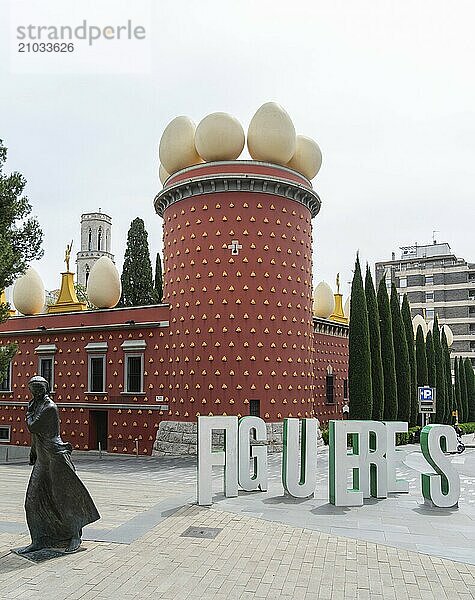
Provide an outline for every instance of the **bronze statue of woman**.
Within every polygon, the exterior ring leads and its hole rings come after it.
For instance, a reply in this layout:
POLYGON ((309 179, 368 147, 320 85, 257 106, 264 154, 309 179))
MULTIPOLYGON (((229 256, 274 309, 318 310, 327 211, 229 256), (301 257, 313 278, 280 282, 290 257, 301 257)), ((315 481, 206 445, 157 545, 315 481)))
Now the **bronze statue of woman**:
POLYGON ((32 543, 17 552, 23 554, 47 548, 60 548, 65 552, 77 551, 81 543, 82 529, 85 525, 98 520, 100 516, 87 490, 76 474, 71 458, 72 446, 68 443, 63 442, 60 436, 58 408, 48 395, 49 389, 48 383, 43 377, 33 376, 28 385, 33 397, 28 406, 27 424, 32 436, 32 441, 29 464, 34 465, 26 493, 25 506, 27 522, 30 532, 32 543))

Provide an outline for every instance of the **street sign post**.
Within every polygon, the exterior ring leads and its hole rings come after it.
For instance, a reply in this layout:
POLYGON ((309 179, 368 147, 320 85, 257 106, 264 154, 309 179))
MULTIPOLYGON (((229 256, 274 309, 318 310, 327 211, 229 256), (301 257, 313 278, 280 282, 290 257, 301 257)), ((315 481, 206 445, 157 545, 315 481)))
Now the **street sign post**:
POLYGON ((419 412, 422 415, 423 425, 425 425, 427 421, 427 415, 436 413, 436 389, 428 386, 423 386, 418 388, 419 412))

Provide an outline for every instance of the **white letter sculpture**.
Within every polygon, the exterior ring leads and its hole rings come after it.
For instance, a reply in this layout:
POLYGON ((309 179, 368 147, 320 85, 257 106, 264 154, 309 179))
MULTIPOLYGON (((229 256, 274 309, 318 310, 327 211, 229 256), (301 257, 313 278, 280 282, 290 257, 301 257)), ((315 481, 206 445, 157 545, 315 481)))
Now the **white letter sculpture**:
POLYGON ((247 416, 239 419, 239 485, 246 491, 267 490, 267 435, 266 424, 261 418, 252 416, 247 416))
POLYGON ((226 497, 236 497, 238 493, 238 464, 237 460, 238 418, 233 416, 226 417, 220 416, 216 417, 198 417, 198 489, 197 498, 199 506, 210 506, 212 502, 212 465, 224 466, 224 492, 226 497), (212 430, 224 430, 224 451, 212 452, 212 430))
POLYGON ((455 430, 450 425, 427 425, 422 429, 420 439, 421 449, 424 457, 437 473, 421 474, 422 492, 426 504, 435 507, 446 508, 457 507, 460 494, 460 478, 450 461, 445 457, 444 452, 456 452, 457 446, 457 438, 455 430))
POLYGON ((391 493, 399 492, 400 493, 408 493, 409 489, 409 481, 402 479, 397 479, 396 469, 400 466, 405 455, 405 451, 397 449, 396 444, 396 433, 406 433, 408 430, 408 422, 403 422, 389 421, 385 423, 387 434, 387 451, 386 455, 387 465, 387 491, 391 493))
POLYGON ((329 424, 329 501, 336 506, 361 506, 364 498, 374 497, 383 498, 387 497, 387 485, 386 450, 387 440, 385 427, 383 423, 374 421, 339 421, 331 420, 329 424), (351 471, 352 488, 348 488, 348 475, 351 471), (348 451, 348 436, 351 436, 351 449, 348 451))
POLYGON ((317 451, 317 441, 318 419, 308 419, 284 418, 283 439, 282 480, 285 491, 295 498, 306 498, 311 496, 315 493, 316 483, 317 451), (301 424, 301 440, 299 449, 299 438, 300 422, 301 424), (300 469, 299 466, 299 456, 300 458, 300 469))

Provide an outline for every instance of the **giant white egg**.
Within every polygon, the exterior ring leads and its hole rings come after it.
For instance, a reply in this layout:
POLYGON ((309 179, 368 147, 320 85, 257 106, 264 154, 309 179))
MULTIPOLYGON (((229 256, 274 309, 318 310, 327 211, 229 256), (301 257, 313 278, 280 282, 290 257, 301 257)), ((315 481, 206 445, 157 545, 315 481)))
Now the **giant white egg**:
POLYGON ((89 275, 87 285, 87 294, 91 303, 98 308, 113 308, 119 302, 121 295, 121 283, 118 271, 111 259, 105 256, 103 256, 94 263, 89 275))
POLYGON ((207 115, 198 125, 195 134, 195 144, 198 154, 206 161, 229 160, 234 160, 239 157, 244 147, 245 140, 245 136, 243 128, 239 121, 229 114, 222 112, 218 112, 207 115))
POLYGON ((160 181, 161 181, 162 185, 164 185, 166 180, 170 177, 170 174, 164 169, 163 165, 160 164, 158 173, 160 181))
POLYGON ((333 292, 330 286, 326 282, 322 281, 315 288, 313 304, 313 312, 315 316, 327 319, 334 312, 335 306, 335 300, 333 292))
POLYGON ((414 338, 416 338, 418 326, 420 325, 421 326, 424 337, 425 338, 427 334, 428 330, 427 324, 425 320, 422 315, 418 314, 413 317, 412 322, 413 329, 414 333, 414 338))
POLYGON ((443 330, 445 333, 446 338, 448 347, 451 347, 453 343, 454 339, 453 333, 450 327, 446 324, 444 324, 441 328, 441 336, 443 330))
POLYGON ((278 103, 270 102, 261 106, 254 115, 251 121, 248 129, 247 144, 250 155, 255 160, 263 161, 285 165, 289 162, 295 152, 296 146, 296 136, 294 126, 290 117, 284 109, 278 103))
POLYGON ((300 135, 296 135, 296 148, 294 154, 288 163, 287 166, 301 173, 310 180, 314 178, 319 171, 322 163, 322 156, 321 151, 317 143, 312 139, 306 136, 300 135))
POLYGON ((196 150, 194 141, 196 127, 195 123, 188 117, 184 116, 179 116, 174 119, 168 124, 163 133, 160 141, 159 150, 159 155, 160 161, 166 171, 171 175, 180 169, 203 162, 196 150))
POLYGON ((15 283, 13 291, 13 304, 20 313, 24 315, 32 315, 41 313, 45 304, 45 291, 43 283, 38 273, 30 266, 26 271, 24 275, 19 278, 15 283))

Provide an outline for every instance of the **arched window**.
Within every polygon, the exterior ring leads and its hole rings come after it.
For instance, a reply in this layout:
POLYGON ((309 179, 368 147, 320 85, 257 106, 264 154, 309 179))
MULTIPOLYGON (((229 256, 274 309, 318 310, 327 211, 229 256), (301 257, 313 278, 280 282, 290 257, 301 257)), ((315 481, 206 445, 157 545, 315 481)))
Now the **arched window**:
POLYGON ((334 395, 334 378, 332 366, 328 365, 327 369, 326 380, 326 404, 335 404, 334 395))
POLYGON ((110 252, 109 239, 109 232, 106 228, 105 237, 105 250, 106 252, 110 252))
POLYGON ((92 250, 92 232, 91 228, 89 228, 88 237, 88 249, 89 251, 92 250))
POLYGON ((85 267, 85 285, 87 286, 89 276, 90 272, 90 268, 88 264, 86 264, 85 267))
POLYGON ((99 227, 98 232, 98 241, 97 248, 100 252, 102 249, 102 227, 99 227))

